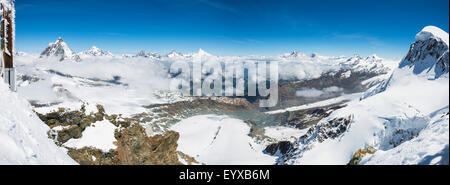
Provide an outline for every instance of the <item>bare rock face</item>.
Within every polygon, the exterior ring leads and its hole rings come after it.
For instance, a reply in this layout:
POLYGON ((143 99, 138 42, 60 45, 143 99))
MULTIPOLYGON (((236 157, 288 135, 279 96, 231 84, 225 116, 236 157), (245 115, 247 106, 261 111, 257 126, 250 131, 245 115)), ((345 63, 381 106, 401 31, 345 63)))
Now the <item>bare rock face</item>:
POLYGON ((316 140, 314 141, 322 142, 329 138, 333 139, 338 137, 345 132, 348 128, 352 120, 353 117, 354 116, 350 115, 346 118, 336 118, 325 122, 319 123, 319 124, 315 126, 310 128, 307 133, 299 138, 300 143, 306 143, 309 141, 316 140))
POLYGON ((123 118, 117 115, 107 115, 102 105, 97 105, 98 112, 87 114, 84 106, 79 110, 65 110, 64 108, 45 114, 38 114, 39 118, 47 124, 50 128, 54 128, 61 125, 65 128, 56 132, 52 130, 49 133, 49 137, 52 138, 57 145, 63 146, 64 143, 73 138, 75 139, 83 137, 82 132, 92 123, 106 119, 116 126, 120 128, 116 130, 114 136, 117 141, 113 144, 117 145, 117 149, 112 149, 107 152, 91 147, 86 147, 78 149, 67 147, 68 151, 68 155, 80 164, 85 165, 141 165, 145 164, 154 165, 177 165, 184 164, 179 161, 180 157, 189 164, 199 163, 193 158, 176 150, 178 145, 179 133, 172 131, 168 131, 162 134, 149 137, 146 133, 144 128, 139 124, 137 120, 129 118, 123 118))
POLYGON ((416 35, 416 41, 411 45, 408 53, 405 57, 400 64, 399 68, 408 67, 413 68, 414 74, 419 74, 423 72, 435 72, 435 79, 442 75, 449 72, 449 54, 448 35, 449 34, 435 27, 430 26, 424 28, 421 32, 416 35))
POLYGON ((187 164, 193 164, 198 163, 195 159, 183 153, 176 151, 179 134, 173 131, 169 131, 161 135, 156 135, 148 138, 145 133, 145 129, 138 124, 136 124, 115 133, 117 149, 104 152, 98 149, 90 147, 86 147, 79 149, 68 148, 68 155, 80 164, 85 165, 179 165, 183 164, 179 160, 180 157, 189 163, 187 164))
POLYGON ((279 141, 281 142, 271 144, 267 146, 264 152, 269 153, 271 155, 285 155, 289 150, 293 148, 293 144, 291 142, 287 141, 279 141))

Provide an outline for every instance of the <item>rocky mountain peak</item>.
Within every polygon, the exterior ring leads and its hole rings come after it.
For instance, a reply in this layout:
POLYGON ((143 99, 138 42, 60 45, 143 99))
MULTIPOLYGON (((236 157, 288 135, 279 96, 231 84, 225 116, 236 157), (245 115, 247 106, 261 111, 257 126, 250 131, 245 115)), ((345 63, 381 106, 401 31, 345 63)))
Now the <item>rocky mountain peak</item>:
POLYGON ((142 57, 146 58, 155 57, 157 58, 160 57, 158 53, 151 53, 144 51, 146 50, 141 50, 140 52, 135 55, 135 57, 142 57))
POLYGON ((408 68, 413 68, 413 74, 420 74, 424 72, 429 73, 427 74, 433 73, 436 79, 440 76, 449 72, 449 47, 448 43, 449 35, 444 31, 436 27, 432 26, 427 26, 420 32, 416 35, 416 39, 414 43, 412 43, 408 52, 404 59, 400 62, 399 68, 410 67, 408 68))
POLYGON ((95 56, 111 56, 112 54, 110 52, 102 50, 95 46, 93 46, 88 50, 80 53, 84 55, 95 56))
POLYGON ((44 57, 55 57, 59 59, 59 61, 62 61, 66 59, 72 59, 76 61, 80 61, 80 57, 77 55, 73 53, 73 52, 63 40, 60 36, 58 39, 58 40, 52 43, 49 43, 47 47, 41 53, 41 58, 44 57))

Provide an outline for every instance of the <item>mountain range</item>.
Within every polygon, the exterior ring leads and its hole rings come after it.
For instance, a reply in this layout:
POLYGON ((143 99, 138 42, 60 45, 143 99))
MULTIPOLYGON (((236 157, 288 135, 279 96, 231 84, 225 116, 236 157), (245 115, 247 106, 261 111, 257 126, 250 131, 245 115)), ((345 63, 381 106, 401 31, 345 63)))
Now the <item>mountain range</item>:
POLYGON ((408 52, 402 60, 391 66, 387 64, 387 60, 374 55, 363 57, 356 55, 349 57, 329 57, 316 54, 306 55, 297 51, 283 55, 271 57, 258 56, 228 57, 214 56, 202 50, 192 54, 181 54, 175 51, 165 55, 143 52, 131 56, 115 55, 95 47, 84 52, 74 53, 61 38, 47 47, 38 58, 31 58, 23 53, 16 53, 18 92, 10 92, 5 84, 0 84, 0 107, 4 110, 0 114, 0 134, 0 164, 110 164, 115 161, 119 164, 138 164, 142 160, 149 164, 160 164, 160 157, 174 159, 177 164, 247 164, 449 164, 449 85, 448 34, 437 27, 428 26, 418 33, 408 52), (198 56, 219 61, 269 60, 279 62, 280 85, 279 90, 281 105, 274 110, 258 109, 253 106, 254 99, 238 97, 186 97, 168 89, 172 77, 167 66, 175 60, 188 60, 198 56), (147 143, 157 142, 158 151, 166 152, 155 157, 151 145, 147 143), (53 62, 46 57, 53 57, 60 61, 83 61, 79 62, 53 62))

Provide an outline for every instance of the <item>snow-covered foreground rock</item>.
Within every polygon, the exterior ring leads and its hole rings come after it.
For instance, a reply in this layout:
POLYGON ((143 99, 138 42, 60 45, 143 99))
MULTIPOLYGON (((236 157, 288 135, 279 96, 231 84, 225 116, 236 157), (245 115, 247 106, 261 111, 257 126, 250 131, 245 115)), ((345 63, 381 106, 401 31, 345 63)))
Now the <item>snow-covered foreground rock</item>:
POLYGON ((347 107, 339 109, 310 129, 306 135, 302 136, 296 144, 296 149, 279 159, 279 163, 296 164, 346 164, 355 159, 355 152, 371 147, 376 149, 375 154, 366 154, 359 164, 448 164, 449 146, 449 75, 448 71, 449 61, 440 59, 448 55, 448 34, 436 27, 427 27, 416 36, 416 41, 398 69, 396 69, 388 80, 367 92, 360 100, 350 102, 347 107), (410 58, 417 53, 424 56, 410 58), (429 45, 423 45, 425 40, 429 45), (421 47, 414 47, 421 44, 421 47))
POLYGON ((6 164, 10 165, 19 164, 76 164, 65 152, 62 148, 57 147, 53 141, 48 138, 47 132, 49 131, 49 127, 42 122, 31 109, 31 107, 27 101, 16 93, 12 93, 6 85, 0 81, 0 164, 6 164))
POLYGON ((213 165, 242 164, 275 164, 275 157, 270 156, 263 153, 264 145, 256 142, 249 136, 250 128, 246 123, 241 120, 230 118, 226 116, 208 115, 201 115, 192 117, 182 120, 171 128, 172 129, 180 133, 177 150, 187 154, 195 158, 198 162, 213 165))
POLYGON ((92 124, 83 131, 83 137, 79 139, 71 139, 63 145, 67 147, 79 149, 85 147, 93 147, 101 150, 107 152, 112 149, 116 149, 118 147, 113 143, 117 140, 114 136, 115 129, 118 128, 107 120, 102 120, 104 121, 99 121, 92 124))

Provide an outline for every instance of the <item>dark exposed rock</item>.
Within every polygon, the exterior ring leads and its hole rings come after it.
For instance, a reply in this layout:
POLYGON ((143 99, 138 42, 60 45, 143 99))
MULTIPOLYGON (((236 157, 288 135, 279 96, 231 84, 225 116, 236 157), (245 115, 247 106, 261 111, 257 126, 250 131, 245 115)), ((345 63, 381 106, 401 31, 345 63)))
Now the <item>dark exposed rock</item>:
POLYGON ((148 137, 145 135, 145 131, 143 127, 137 124, 135 124, 125 129, 120 132, 116 132, 115 136, 117 140, 117 157, 120 164, 152 164, 157 165, 170 164, 182 164, 178 159, 178 154, 176 150, 178 145, 177 142, 179 138, 179 134, 177 132, 171 131, 166 132, 164 135, 157 135, 152 137, 148 137))
POLYGON ((399 66, 400 68, 407 67, 413 68, 414 74, 419 74, 426 70, 430 70, 434 68, 435 76, 437 78, 441 75, 449 72, 449 46, 443 41, 433 37, 431 37, 426 40, 416 40, 410 47, 408 53, 402 61, 399 66), (426 58, 432 58, 430 59, 426 58))
POLYGON ((61 108, 56 111, 45 114, 38 114, 43 121, 52 128, 59 126, 65 126, 62 130, 57 131, 55 135, 48 133, 52 137, 59 146, 73 138, 82 138, 82 133, 86 127, 97 121, 107 119, 113 124, 120 128, 115 131, 116 145, 117 149, 104 152, 98 149, 90 147, 85 147, 80 149, 68 148, 68 155, 80 164, 85 165, 95 165, 152 164, 182 164, 178 159, 180 157, 189 164, 199 163, 193 158, 180 152, 176 151, 179 134, 173 131, 168 131, 163 134, 150 137, 146 135, 145 130, 136 120, 128 118, 122 118, 117 115, 107 115, 101 105, 97 105, 98 113, 85 114, 85 110, 84 106, 79 110, 72 111, 61 108))
POLYGON ((264 151, 265 152, 271 155, 284 155, 290 150, 293 148, 293 144, 291 142, 287 141, 279 141, 281 142, 271 144, 266 147, 264 151))
POLYGON ((78 149, 68 148, 68 155, 73 159, 79 163, 81 165, 113 165, 120 164, 117 158, 116 159, 117 153, 118 152, 114 150, 110 150, 110 151, 106 153, 98 149, 97 149, 90 147, 83 147, 85 148, 78 149))
POLYGON ((346 118, 336 118, 326 122, 324 122, 320 124, 309 129, 306 134, 300 137, 299 140, 300 142, 304 143, 312 139, 319 141, 317 142, 322 142, 327 139, 333 139, 338 137, 347 130, 351 122, 352 118, 352 116, 351 115, 346 118))
POLYGON ((341 108, 345 106, 341 104, 346 102, 342 102, 342 103, 321 107, 311 108, 313 109, 307 109, 295 111, 291 111, 289 112, 289 116, 286 121, 287 125, 292 126, 299 129, 305 129, 311 126, 315 125, 322 119, 328 116, 333 111, 341 108))
MULTIPOLYGON (((346 132, 349 127, 353 117, 353 115, 350 115, 344 118, 335 118, 331 120, 321 122, 307 130, 307 133, 302 136, 296 141, 292 143, 292 147, 284 153, 279 153, 277 161, 276 159, 276 164, 292 164, 293 160, 301 156, 303 152, 310 149, 315 142, 321 143, 327 139, 335 139, 341 136, 345 132, 346 132)), ((273 148, 271 151, 273 152, 273 148)))
POLYGON ((179 157, 185 161, 186 161, 188 165, 199 164, 200 164, 199 162, 195 160, 196 159, 188 155, 183 153, 184 152, 177 151, 179 157))
POLYGON ((147 137, 143 128, 138 123, 120 131, 116 131, 115 136, 117 140, 116 144, 117 148, 108 152, 104 152, 98 149, 87 147, 80 149, 69 148, 68 155, 80 164, 85 165, 166 165, 180 165, 178 156, 185 160, 189 164, 198 164, 198 162, 193 158, 181 152, 176 151, 179 134, 173 131, 169 131, 162 135, 158 135, 150 137, 147 137))

